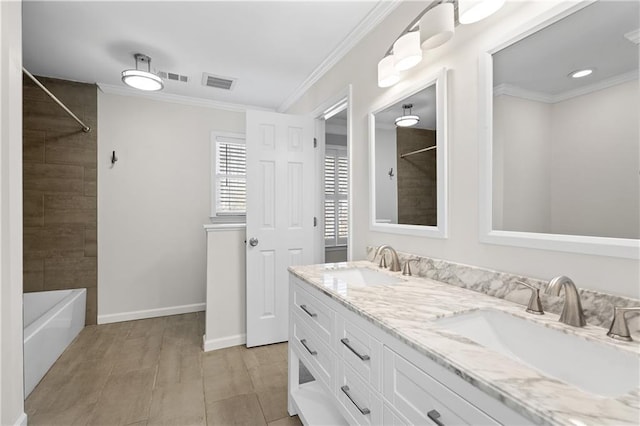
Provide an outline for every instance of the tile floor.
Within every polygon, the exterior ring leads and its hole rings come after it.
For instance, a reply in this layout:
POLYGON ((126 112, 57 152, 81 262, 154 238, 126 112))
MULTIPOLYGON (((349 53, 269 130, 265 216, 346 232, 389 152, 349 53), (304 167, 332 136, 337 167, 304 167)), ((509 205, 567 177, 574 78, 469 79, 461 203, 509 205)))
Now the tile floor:
POLYGON ((201 348, 204 331, 204 312, 174 316, 86 327, 58 360, 25 402, 29 425, 93 425, 97 426, 126 425, 144 426, 159 425, 185 426, 190 425, 268 425, 273 426, 300 425, 299 417, 289 417, 287 411, 287 343, 248 349, 242 346, 204 353, 201 348))

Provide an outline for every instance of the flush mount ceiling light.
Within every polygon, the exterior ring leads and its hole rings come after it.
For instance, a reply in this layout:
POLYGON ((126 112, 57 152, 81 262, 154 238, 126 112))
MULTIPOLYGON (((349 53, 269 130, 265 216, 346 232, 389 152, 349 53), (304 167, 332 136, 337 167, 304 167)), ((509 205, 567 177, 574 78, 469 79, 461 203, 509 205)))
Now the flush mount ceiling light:
POLYGON ((414 104, 402 104, 403 111, 403 115, 395 119, 395 125, 399 127, 410 127, 416 125, 419 121, 419 117, 416 115, 412 115, 411 110, 414 104), (408 115, 407 113, 408 110, 408 115))
POLYGON ((500 9, 504 4, 506 0, 459 0, 458 3, 459 23, 464 24, 472 24, 488 17, 500 9))
POLYGON ((442 3, 427 11, 420 20, 419 24, 420 32, 421 46, 422 50, 432 49, 443 44, 453 37, 455 29, 454 25, 454 7, 453 3, 442 3))
POLYGON ((393 46, 393 55, 395 59, 394 66, 397 71, 402 71, 410 69, 419 63, 422 59, 422 51, 420 45, 420 35, 419 31, 412 31, 403 35, 398 39, 396 41, 393 46))
POLYGON ((580 78, 585 77, 593 73, 593 69, 584 69, 580 70, 574 71, 569 74, 569 77, 574 78, 580 78))
POLYGON ((149 91, 157 91, 163 89, 163 83, 161 78, 151 72, 150 67, 151 57, 139 53, 134 55, 136 63, 136 69, 130 69, 122 72, 122 81, 129 86, 140 90, 149 91), (147 63, 147 71, 139 70, 139 64, 147 63))
POLYGON ((378 62, 378 86, 382 88, 389 87, 397 83, 400 78, 399 73, 394 66, 395 60, 393 55, 388 55, 378 62))

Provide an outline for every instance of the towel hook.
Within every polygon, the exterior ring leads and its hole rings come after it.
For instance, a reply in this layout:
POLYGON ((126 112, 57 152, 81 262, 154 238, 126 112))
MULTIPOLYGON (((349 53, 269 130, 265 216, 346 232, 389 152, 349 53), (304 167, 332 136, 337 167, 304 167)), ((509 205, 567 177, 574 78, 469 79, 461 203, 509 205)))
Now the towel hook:
POLYGON ((118 159, 116 155, 115 151, 112 151, 111 162, 112 165, 116 165, 115 164, 118 160, 118 159))

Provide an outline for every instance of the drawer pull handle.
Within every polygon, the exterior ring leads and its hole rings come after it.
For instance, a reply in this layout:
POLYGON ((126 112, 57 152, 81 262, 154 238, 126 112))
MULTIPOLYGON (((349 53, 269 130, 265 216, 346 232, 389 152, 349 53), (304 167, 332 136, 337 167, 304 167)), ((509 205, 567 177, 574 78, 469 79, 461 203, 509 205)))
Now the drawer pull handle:
POLYGON ((365 361, 370 359, 369 355, 363 355, 358 352, 351 346, 349 341, 348 338, 343 338, 339 341, 345 346, 359 358, 360 360, 365 361))
POLYGON ((435 409, 428 412, 427 415, 437 426, 446 426, 442 422, 438 420, 441 416, 439 412, 435 409))
POLYGON ((312 350, 307 346, 306 339, 301 339, 300 342, 309 353, 314 356, 317 355, 317 351, 312 350))
POLYGON ((363 415, 367 415, 370 414, 370 410, 367 408, 361 408, 349 393, 349 386, 345 385, 341 387, 341 390, 363 415))
POLYGON ((311 317, 317 317, 317 314, 310 311, 309 310, 306 305, 302 304, 304 305, 300 305, 300 308, 311 317))

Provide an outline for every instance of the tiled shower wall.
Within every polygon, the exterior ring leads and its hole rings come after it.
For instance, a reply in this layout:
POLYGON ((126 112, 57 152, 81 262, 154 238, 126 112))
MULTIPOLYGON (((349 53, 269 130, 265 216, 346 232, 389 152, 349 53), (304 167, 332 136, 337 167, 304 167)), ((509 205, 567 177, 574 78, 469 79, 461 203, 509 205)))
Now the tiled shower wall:
POLYGON ((95 324, 97 317, 97 174, 97 89, 95 85, 38 77, 40 81, 81 119, 93 129, 87 133, 25 75, 23 85, 23 179, 24 199, 23 203, 24 235, 24 292, 80 288, 87 288, 86 324, 95 324))
POLYGON ((435 145, 436 141, 436 132, 432 130, 412 128, 404 128, 398 127, 396 136, 397 144, 398 223, 406 224, 437 226, 437 218, 436 150, 431 150, 403 158, 399 155, 435 145))

